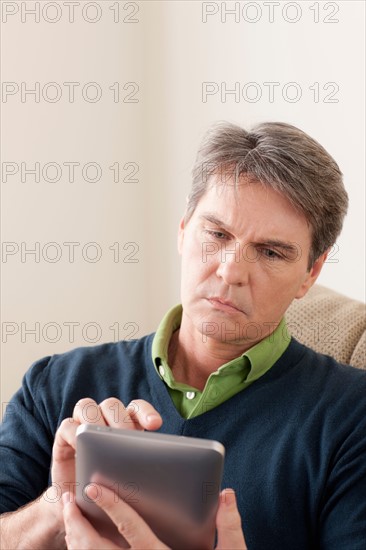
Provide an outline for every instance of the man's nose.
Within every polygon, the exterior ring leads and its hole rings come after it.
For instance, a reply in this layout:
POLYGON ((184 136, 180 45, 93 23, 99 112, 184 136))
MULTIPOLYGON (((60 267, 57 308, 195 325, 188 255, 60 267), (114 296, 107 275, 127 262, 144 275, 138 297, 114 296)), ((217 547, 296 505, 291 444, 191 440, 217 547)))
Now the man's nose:
POLYGON ((241 252, 241 248, 237 242, 234 246, 228 247, 222 246, 221 251, 218 255, 218 259, 219 263, 216 272, 217 276, 223 279, 224 282, 229 285, 235 285, 240 286, 248 284, 250 267, 250 262, 246 261, 241 252))

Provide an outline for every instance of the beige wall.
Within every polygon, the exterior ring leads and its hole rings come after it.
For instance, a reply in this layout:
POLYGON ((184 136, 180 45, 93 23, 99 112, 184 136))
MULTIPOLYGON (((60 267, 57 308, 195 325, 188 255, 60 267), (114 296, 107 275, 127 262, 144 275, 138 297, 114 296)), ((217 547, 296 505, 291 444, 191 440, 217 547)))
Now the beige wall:
POLYGON ((179 299, 179 258, 176 252, 176 230, 190 184, 190 169, 202 133, 212 121, 223 119, 249 126, 263 120, 281 120, 295 124, 319 140, 338 161, 344 173, 351 204, 343 234, 319 281, 354 298, 364 300, 364 81, 364 2, 226 2, 227 9, 239 4, 238 14, 225 16, 221 2, 119 2, 119 22, 114 22, 116 1, 87 2, 80 0, 71 23, 71 5, 66 2, 40 2, 40 21, 25 10, 34 9, 37 2, 2 2, 2 181, 2 300, 1 401, 4 405, 19 385, 26 369, 37 358, 79 346, 116 339, 119 328, 119 338, 142 335, 153 330, 167 308, 179 299), (21 92, 36 86, 40 86, 39 102, 30 94, 22 96, 21 92), (23 169, 40 164, 40 181, 23 169), (119 182, 114 182, 111 165, 120 165, 119 182), (76 81, 74 102, 70 101, 70 86, 63 83, 76 81), (138 167, 137 181, 121 181, 138 167), (109 89, 118 81, 121 101, 115 103, 115 89, 109 89), (225 88, 239 90, 239 96, 220 94, 225 88), (71 182, 69 163, 75 161, 75 180, 71 182), (25 252, 39 246, 39 257, 25 252), (95 91, 103 92, 99 101, 94 101, 95 91), (99 261, 92 261, 96 253, 101 254, 99 261), (61 91, 59 101, 51 101, 61 91), (201 95, 206 88, 212 95, 201 95), (59 181, 47 181, 60 175, 59 181))

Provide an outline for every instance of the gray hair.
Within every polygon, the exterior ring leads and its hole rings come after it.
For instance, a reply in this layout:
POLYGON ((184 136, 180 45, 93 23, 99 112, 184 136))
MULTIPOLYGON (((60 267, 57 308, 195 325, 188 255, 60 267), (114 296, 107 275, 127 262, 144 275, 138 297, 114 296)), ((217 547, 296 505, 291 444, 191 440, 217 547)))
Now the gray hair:
POLYGON ((185 219, 188 222, 201 198, 210 184, 210 176, 219 174, 223 183, 230 178, 234 178, 235 189, 240 177, 244 176, 254 182, 259 182, 279 192, 287 198, 296 209, 303 213, 312 229, 312 242, 309 260, 309 270, 317 258, 334 244, 341 230, 348 206, 348 196, 343 184, 342 174, 336 162, 319 143, 299 129, 289 124, 274 122, 260 123, 249 132, 238 126, 224 121, 215 124, 207 131, 200 146, 192 173, 193 178, 192 187, 188 200, 185 219))

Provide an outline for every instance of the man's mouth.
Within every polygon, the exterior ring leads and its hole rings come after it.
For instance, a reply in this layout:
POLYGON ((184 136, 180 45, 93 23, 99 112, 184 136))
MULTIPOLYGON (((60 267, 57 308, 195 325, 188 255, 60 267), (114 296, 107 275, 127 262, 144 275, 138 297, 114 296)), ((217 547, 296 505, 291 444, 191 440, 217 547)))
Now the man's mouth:
POLYGON ((230 312, 235 312, 244 313, 236 304, 228 300, 219 297, 213 296, 214 297, 210 297, 207 299, 211 304, 211 305, 217 309, 224 311, 230 312))

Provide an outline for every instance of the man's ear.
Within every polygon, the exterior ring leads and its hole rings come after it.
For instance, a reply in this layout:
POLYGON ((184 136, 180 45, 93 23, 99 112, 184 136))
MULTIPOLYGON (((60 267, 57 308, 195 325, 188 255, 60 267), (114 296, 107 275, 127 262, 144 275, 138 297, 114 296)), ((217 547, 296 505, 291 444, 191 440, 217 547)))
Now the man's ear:
POLYGON ((326 260, 330 250, 329 248, 328 250, 318 257, 311 268, 307 273, 304 281, 300 287, 295 297, 297 299, 302 298, 308 291, 313 285, 317 279, 326 260))
POLYGON ((181 219, 179 224, 178 235, 177 245, 179 254, 183 253, 182 252, 183 243, 184 237, 185 221, 185 217, 184 215, 181 219))

